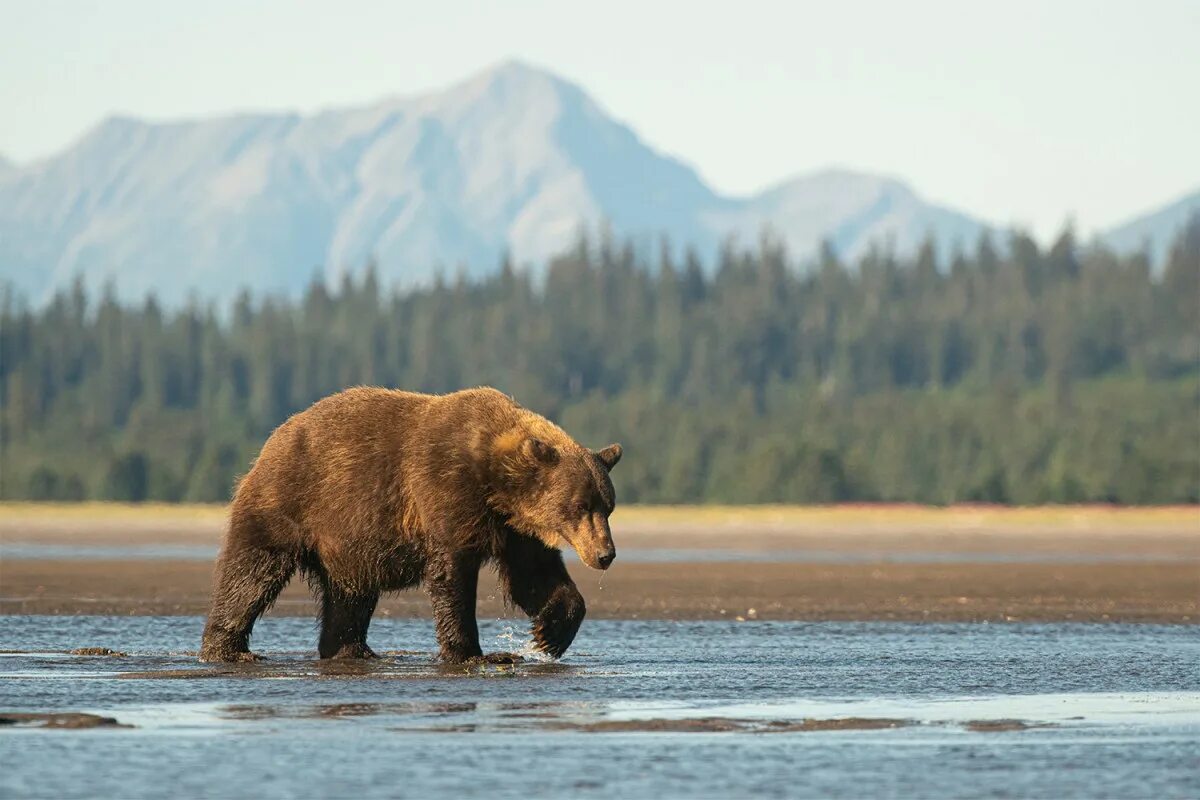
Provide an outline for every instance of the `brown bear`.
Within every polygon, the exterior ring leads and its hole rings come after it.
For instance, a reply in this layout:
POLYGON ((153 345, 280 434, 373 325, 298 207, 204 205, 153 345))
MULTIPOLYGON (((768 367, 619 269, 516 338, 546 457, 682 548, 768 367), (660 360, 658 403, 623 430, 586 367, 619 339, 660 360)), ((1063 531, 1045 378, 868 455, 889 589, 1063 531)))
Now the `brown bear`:
POLYGON ((513 660, 512 654, 482 654, 475 617, 477 578, 482 565, 495 564, 507 598, 533 619, 532 632, 537 649, 559 658, 571 643, 585 614, 584 600, 565 568, 559 546, 565 538, 586 565, 603 570, 616 558, 608 521, 616 500, 608 473, 622 456, 616 443, 596 452, 585 449, 558 427, 494 389, 480 388, 439 396, 376 388, 354 388, 324 399, 290 418, 272 433, 234 495, 228 529, 216 565, 213 599, 200 654, 201 661, 255 660, 248 646, 252 628, 297 570, 307 578, 321 602, 320 658, 369 658, 375 655, 366 644, 367 629, 380 594, 423 584, 432 602, 441 659, 453 663, 513 660))

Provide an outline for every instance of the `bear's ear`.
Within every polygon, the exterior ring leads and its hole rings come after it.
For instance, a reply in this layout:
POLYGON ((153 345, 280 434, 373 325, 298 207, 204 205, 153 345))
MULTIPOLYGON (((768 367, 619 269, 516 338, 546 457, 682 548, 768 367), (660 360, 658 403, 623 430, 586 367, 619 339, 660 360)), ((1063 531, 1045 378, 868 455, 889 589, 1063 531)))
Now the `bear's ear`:
POLYGON ((595 453, 596 457, 600 460, 605 467, 607 471, 611 472, 612 468, 619 462, 623 453, 622 448, 620 444, 614 443, 595 453))
POLYGON ((551 445, 537 438, 531 437, 522 442, 522 451, 529 459, 542 464, 554 464, 557 460, 558 454, 555 448, 551 445))

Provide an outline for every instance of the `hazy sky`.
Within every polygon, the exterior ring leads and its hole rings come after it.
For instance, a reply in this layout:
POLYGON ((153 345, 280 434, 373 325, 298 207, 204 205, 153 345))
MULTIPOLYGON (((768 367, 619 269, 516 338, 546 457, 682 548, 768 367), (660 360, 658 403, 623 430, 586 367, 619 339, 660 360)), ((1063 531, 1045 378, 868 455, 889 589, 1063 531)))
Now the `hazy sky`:
POLYGON ((1069 216, 1086 234, 1200 187, 1200 1, 882 2, 497 2, 290 2, 115 0, 84 2, 0 0, 0 153, 20 163, 56 152, 111 112, 157 119, 255 109, 318 109, 442 87, 505 58, 519 58, 571 78, 652 145, 692 164, 718 191, 750 193, 792 175, 830 165, 904 177, 925 196, 1002 224, 1030 225, 1042 238, 1054 235, 1069 216))

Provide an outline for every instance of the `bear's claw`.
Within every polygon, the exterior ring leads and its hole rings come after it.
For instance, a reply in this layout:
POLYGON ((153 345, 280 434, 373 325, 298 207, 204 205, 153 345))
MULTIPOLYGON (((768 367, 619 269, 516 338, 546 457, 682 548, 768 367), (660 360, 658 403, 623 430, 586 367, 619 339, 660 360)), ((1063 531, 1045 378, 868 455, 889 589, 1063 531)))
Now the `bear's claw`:
POLYGON ((532 632, 535 647, 538 651, 555 659, 561 658, 565 653, 569 644, 569 640, 565 644, 562 640, 561 633, 556 627, 552 628, 543 623, 536 623, 532 632))
POLYGON ((354 643, 342 646, 331 658, 338 660, 345 660, 364 659, 368 660, 381 658, 369 646, 364 643, 354 643))

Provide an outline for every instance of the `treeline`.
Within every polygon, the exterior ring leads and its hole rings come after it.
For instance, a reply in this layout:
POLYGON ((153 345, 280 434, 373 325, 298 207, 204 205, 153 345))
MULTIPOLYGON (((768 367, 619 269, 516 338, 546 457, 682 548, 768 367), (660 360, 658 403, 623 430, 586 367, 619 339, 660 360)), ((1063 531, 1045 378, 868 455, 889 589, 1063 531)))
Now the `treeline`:
POLYGON ((508 265, 483 282, 448 281, 403 294, 384 291, 371 271, 332 290, 316 281, 299 301, 243 295, 227 309, 197 304, 166 311, 152 299, 137 307, 122 306, 111 291, 95 299, 78 283, 35 310, 4 289, 0 305, 0 498, 224 501, 273 426, 326 394, 360 383, 436 392, 489 383, 556 420, 587 445, 622 440, 628 455, 614 475, 623 502, 985 501, 1003 503, 1077 502, 1200 503, 1200 217, 1182 232, 1158 278, 1145 260, 1078 245, 1069 230, 1047 251, 1020 234, 996 246, 990 238, 940 265, 931 245, 905 262, 879 250, 848 266, 827 250, 812 269, 800 272, 769 237, 750 250, 727 246, 711 270, 691 256, 675 262, 667 249, 651 260, 610 239, 581 243, 536 280, 508 265))

